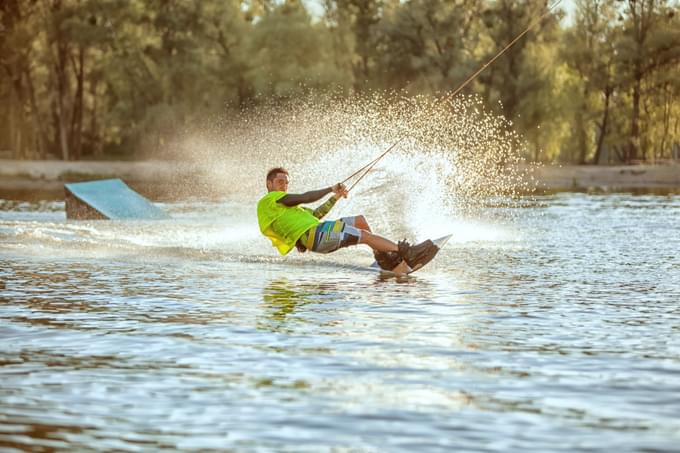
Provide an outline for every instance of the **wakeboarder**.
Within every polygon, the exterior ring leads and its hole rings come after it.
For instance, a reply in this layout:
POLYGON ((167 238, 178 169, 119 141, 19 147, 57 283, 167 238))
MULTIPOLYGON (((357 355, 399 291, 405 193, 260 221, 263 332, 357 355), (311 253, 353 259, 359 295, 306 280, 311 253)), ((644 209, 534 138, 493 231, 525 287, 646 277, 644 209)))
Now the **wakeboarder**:
POLYGON ((374 233, 363 215, 341 218, 337 220, 321 221, 328 213, 339 199, 347 197, 348 190, 341 182, 330 187, 297 194, 288 193, 289 177, 288 171, 280 166, 268 171, 266 178, 267 194, 259 200, 257 207, 258 222, 261 233, 269 239, 281 255, 287 255, 295 246, 299 252, 310 251, 320 253, 330 253, 342 248, 359 244, 366 244, 371 248, 380 267, 386 270, 393 270, 404 262, 411 268, 424 265, 436 255, 438 248, 429 240, 413 246, 404 240, 397 243, 374 233), (315 209, 299 206, 302 204, 315 203, 331 193, 335 194, 315 209))

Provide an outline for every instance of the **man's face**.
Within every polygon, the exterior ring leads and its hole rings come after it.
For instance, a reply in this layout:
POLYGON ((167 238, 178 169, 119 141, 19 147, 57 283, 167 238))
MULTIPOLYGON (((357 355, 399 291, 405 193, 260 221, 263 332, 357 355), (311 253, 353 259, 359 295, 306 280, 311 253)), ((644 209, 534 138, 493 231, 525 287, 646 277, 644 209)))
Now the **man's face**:
POLYGON ((284 173, 277 173, 273 179, 267 181, 267 187, 268 191, 278 191, 287 192, 289 180, 287 175, 284 173))

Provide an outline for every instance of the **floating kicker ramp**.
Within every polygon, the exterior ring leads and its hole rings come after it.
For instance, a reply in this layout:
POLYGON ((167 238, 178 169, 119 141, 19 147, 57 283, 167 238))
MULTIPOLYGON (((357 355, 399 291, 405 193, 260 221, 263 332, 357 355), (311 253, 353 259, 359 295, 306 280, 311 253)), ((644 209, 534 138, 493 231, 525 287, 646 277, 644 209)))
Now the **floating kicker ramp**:
POLYGON ((121 179, 107 179, 103 180, 65 184, 65 206, 67 219, 88 220, 100 220, 104 219, 117 220, 123 219, 148 220, 168 219, 169 215, 145 198, 131 189, 121 179))

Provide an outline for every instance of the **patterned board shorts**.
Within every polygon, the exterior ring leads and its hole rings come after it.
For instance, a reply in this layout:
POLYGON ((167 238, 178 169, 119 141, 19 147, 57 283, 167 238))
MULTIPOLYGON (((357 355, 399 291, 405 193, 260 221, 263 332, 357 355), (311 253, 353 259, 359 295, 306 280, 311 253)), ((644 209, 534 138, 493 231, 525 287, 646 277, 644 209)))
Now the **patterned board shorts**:
POLYGON ((355 227, 356 221, 356 217, 345 217, 338 220, 333 220, 322 222, 304 233, 299 242, 309 250, 320 253, 329 253, 348 246, 357 244, 361 236, 361 230, 355 227))

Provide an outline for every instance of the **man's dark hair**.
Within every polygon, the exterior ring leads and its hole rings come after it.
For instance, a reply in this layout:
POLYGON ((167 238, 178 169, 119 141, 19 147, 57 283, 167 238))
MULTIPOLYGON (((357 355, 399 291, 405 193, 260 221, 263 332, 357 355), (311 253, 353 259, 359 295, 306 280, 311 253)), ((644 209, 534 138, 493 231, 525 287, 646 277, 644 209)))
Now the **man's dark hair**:
POLYGON ((281 167, 277 167, 270 170, 269 170, 266 177, 267 181, 271 181, 275 179, 275 178, 278 173, 282 173, 286 175, 289 175, 287 170, 285 168, 281 167))

